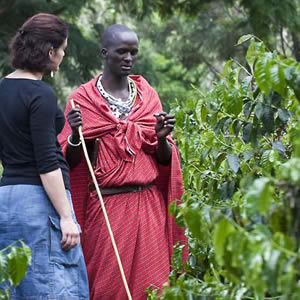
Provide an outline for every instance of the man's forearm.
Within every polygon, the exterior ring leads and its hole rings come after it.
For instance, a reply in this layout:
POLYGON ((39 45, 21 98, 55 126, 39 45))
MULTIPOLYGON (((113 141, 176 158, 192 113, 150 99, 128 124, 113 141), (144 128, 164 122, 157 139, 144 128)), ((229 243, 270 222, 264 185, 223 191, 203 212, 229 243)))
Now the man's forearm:
POLYGON ((66 159, 71 169, 78 165, 80 163, 81 155, 81 150, 80 139, 79 134, 75 134, 73 133, 70 138, 70 143, 68 140, 68 143, 66 153, 66 159))
POLYGON ((158 139, 158 145, 156 153, 157 154, 158 162, 161 164, 167 165, 170 162, 172 154, 172 147, 168 141, 167 138, 160 138, 162 139, 158 139))

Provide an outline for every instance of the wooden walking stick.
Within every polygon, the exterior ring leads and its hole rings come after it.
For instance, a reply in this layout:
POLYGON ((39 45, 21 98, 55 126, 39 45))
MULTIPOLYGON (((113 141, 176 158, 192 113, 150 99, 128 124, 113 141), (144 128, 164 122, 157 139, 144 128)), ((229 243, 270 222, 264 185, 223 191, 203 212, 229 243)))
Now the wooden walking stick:
MULTIPOLYGON (((114 237, 109 220, 104 203, 98 184, 91 164, 88 154, 86 146, 82 132, 82 128, 81 125, 78 129, 81 142, 87 164, 98 196, 101 204, 102 209, 105 219, 107 227, 112 243, 117 260, 121 275, 127 295, 129 300, 132 300, 132 298, 126 279, 124 271, 119 254, 115 241, 114 237)), ((74 100, 72 99, 70 101, 73 109, 74 108, 75 108, 74 100)))

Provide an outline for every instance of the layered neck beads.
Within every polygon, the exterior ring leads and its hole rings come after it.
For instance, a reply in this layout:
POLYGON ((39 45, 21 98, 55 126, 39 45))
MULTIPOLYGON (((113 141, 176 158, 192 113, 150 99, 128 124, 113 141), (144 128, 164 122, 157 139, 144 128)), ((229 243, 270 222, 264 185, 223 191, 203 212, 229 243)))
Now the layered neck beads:
POLYGON ((111 95, 107 92, 106 92, 101 83, 102 75, 98 78, 97 84, 97 88, 99 92, 102 96, 108 103, 110 107, 112 113, 116 118, 124 120, 127 118, 135 102, 137 94, 137 90, 135 82, 130 78, 128 76, 128 80, 129 94, 128 99, 124 100, 120 98, 117 98, 111 95))

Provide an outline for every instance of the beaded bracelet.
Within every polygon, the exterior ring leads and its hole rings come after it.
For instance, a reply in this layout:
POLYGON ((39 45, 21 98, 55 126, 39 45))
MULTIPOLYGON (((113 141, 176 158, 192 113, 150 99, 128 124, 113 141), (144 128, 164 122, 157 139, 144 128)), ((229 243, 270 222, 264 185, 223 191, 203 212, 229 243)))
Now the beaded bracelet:
POLYGON ((73 147, 77 147, 81 145, 82 141, 81 143, 81 139, 77 144, 72 143, 71 140, 71 136, 69 135, 67 140, 69 145, 73 147))

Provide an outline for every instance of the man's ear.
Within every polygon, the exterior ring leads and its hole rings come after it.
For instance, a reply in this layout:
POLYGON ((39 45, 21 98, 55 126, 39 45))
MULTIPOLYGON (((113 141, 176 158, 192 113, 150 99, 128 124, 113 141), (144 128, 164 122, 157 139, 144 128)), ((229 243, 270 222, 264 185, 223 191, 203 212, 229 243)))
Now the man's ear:
POLYGON ((107 49, 106 48, 102 48, 101 51, 101 55, 104 59, 106 57, 107 53, 107 49))

